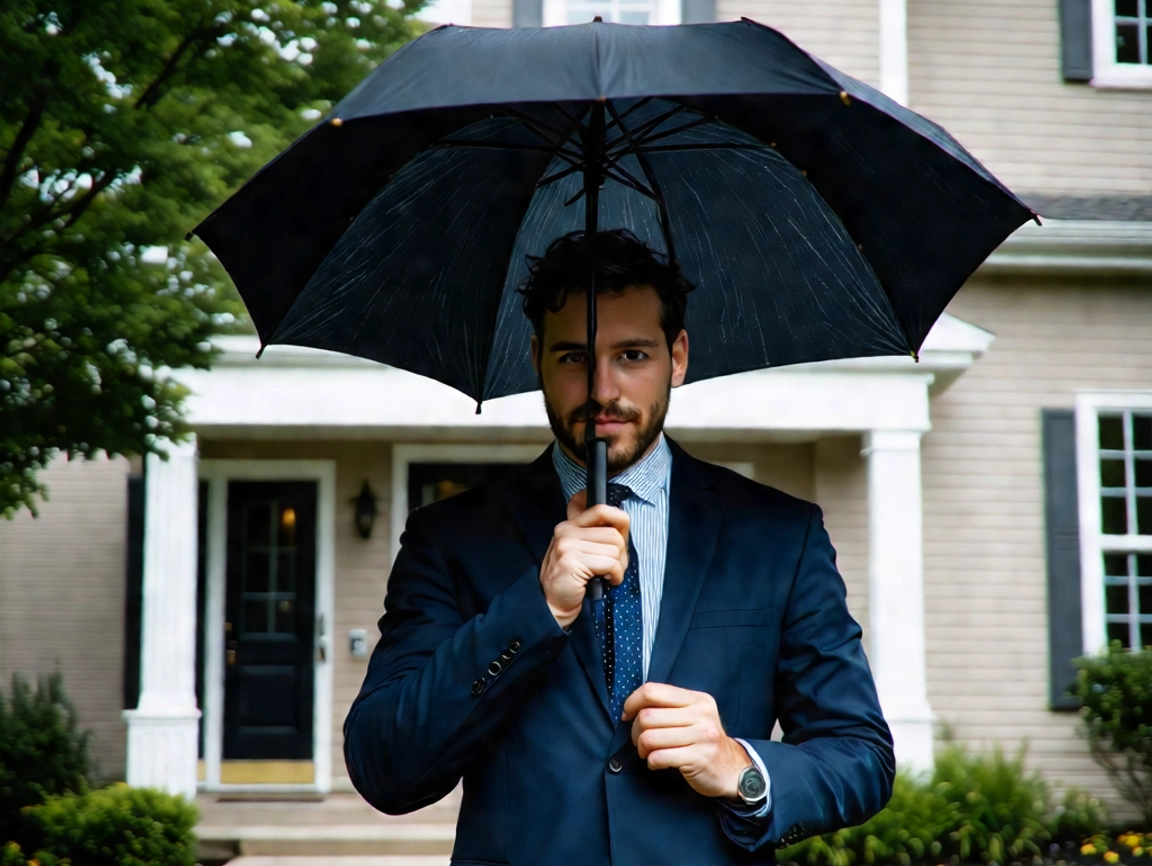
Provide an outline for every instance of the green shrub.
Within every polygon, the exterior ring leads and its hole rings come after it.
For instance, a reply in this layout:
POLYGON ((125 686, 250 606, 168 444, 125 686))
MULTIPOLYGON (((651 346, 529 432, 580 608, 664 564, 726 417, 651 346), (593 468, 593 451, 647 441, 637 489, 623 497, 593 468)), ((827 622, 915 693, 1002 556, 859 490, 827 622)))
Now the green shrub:
POLYGON ((1037 774, 1024 771, 1024 750, 1009 758, 998 748, 989 756, 974 756, 955 746, 939 754, 931 777, 915 777, 905 772, 898 774, 891 799, 886 808, 864 824, 813 838, 779 852, 779 860, 817 866, 858 866, 876 864, 930 864, 972 862, 1001 864, 1045 855, 1051 843, 1079 842, 1107 826, 1107 816, 1100 802, 1077 791, 1069 791, 1061 803, 1054 806, 1049 785, 1037 774))
POLYGON ((64 866, 68 863, 85 866, 193 866, 195 862, 195 837, 192 831, 198 818, 196 807, 182 798, 159 791, 117 784, 110 787, 86 793, 80 796, 70 795, 49 798, 46 803, 30 810, 30 818, 41 827, 43 843, 36 856, 42 866, 64 866))
POLYGON ((32 850, 38 841, 22 816, 24 807, 39 805, 49 796, 86 790, 94 772, 89 753, 90 732, 79 732, 76 711, 64 693, 59 673, 39 679, 34 693, 26 679, 13 674, 10 699, 0 691, 0 845, 13 840, 25 850, 32 850))
POLYGON ((1120 794, 1142 812, 1145 825, 1152 828, 1152 649, 1125 651, 1118 642, 1113 642, 1107 650, 1098 656, 1081 657, 1074 662, 1079 670, 1075 692, 1082 704, 1080 733, 1087 741, 1093 757, 1105 770, 1120 794))

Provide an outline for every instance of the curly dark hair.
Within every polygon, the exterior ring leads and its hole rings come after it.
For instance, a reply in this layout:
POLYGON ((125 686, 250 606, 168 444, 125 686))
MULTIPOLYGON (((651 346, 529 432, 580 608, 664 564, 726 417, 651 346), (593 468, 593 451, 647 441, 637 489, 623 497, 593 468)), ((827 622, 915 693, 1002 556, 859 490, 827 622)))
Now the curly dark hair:
POLYGON ((687 296, 695 287, 684 275, 676 262, 650 248, 626 228, 599 232, 589 236, 585 231, 575 231, 557 239, 550 244, 542 257, 528 255, 529 273, 517 290, 523 297, 523 311, 532 324, 538 340, 542 340, 545 312, 557 312, 564 307, 570 293, 586 293, 590 275, 594 272, 598 294, 620 292, 630 286, 652 286, 661 301, 661 324, 669 349, 684 325, 687 296))

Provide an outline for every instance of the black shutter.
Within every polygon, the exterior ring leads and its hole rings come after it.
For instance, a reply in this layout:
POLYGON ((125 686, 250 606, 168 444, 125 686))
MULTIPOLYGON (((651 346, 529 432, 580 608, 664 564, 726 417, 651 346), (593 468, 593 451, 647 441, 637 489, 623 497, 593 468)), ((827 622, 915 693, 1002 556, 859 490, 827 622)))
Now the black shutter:
POLYGON ((1073 410, 1046 409, 1042 411, 1042 430, 1046 507, 1049 655, 1049 703, 1053 710, 1076 710, 1080 702, 1066 693, 1077 677, 1070 661, 1082 654, 1082 614, 1080 592, 1080 561, 1076 467, 1075 423, 1073 410))
POLYGON ((1090 81, 1093 75, 1092 52, 1091 0, 1059 0, 1062 72, 1065 81, 1084 82, 1090 81))
POLYGON ((707 23, 716 21, 715 0, 681 0, 681 11, 682 23, 707 23))
POLYGON ((143 585, 143 558, 145 493, 144 476, 132 474, 127 477, 127 513, 124 638, 123 692, 123 708, 134 709, 138 706, 140 687, 142 595, 143 585))
POLYGON ((513 27, 539 27, 543 25, 543 0, 513 0, 513 27))

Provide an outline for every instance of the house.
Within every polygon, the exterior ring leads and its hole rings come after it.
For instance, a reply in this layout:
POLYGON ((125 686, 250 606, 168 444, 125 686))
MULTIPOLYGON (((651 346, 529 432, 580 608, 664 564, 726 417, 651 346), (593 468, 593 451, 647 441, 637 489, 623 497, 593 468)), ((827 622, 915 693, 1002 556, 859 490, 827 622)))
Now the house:
MULTIPOLYGON (((917 363, 905 358, 855 360, 752 373, 687 386, 674 394, 667 427, 687 450, 822 505, 903 764, 926 769, 944 739, 980 747, 1029 745, 1028 762, 1056 781, 1113 796, 1075 731, 1069 659, 1117 639, 1135 647, 1152 639, 1152 0, 1019 0, 955 3, 907 0, 442 0, 429 13, 476 26, 538 26, 588 20, 661 23, 750 18, 781 30, 804 48, 944 125, 998 176, 1048 218, 1018 230, 969 280, 931 334, 917 363)), ((470 400, 430 381, 355 359, 274 346, 257 362, 255 338, 228 337, 213 371, 177 371, 192 392, 187 409, 195 441, 171 447, 169 459, 58 462, 44 475, 53 495, 36 521, 24 514, 0 528, 0 673, 62 670, 106 773, 179 791, 324 794, 350 790, 341 754, 341 723, 363 676, 400 531, 409 510, 538 454, 549 438, 538 394, 495 400, 478 416, 470 400)))

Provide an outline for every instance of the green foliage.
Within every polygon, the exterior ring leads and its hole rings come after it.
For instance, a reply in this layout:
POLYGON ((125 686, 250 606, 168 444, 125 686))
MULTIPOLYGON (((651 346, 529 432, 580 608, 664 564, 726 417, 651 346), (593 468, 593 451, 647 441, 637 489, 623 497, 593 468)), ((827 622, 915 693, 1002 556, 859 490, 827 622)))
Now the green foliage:
POLYGON ((1059 806, 1053 806, 1049 785, 1037 774, 1025 772, 1022 751, 1009 758, 999 748, 988 756, 972 756, 958 748, 951 748, 938 755, 936 768, 930 778, 919 778, 902 771, 897 777, 892 798, 886 808, 863 825, 812 838, 780 852, 780 862, 823 866, 857 866, 861 864, 929 864, 971 862, 999 864, 1042 855, 1050 844, 1083 839, 1103 829, 1108 820, 1100 802, 1071 790, 1059 806))
POLYGON ((41 866, 64 866, 69 863, 87 866, 194 866, 196 842, 193 829, 198 819, 197 808, 182 798, 152 789, 131 788, 122 783, 78 796, 70 795, 51 798, 44 804, 31 810, 31 819, 40 825, 44 841, 35 854, 41 866))
POLYGON ((1082 704, 1080 733, 1087 741, 1093 757, 1106 771, 1120 794, 1141 810, 1146 827, 1152 828, 1152 647, 1141 651, 1127 651, 1117 642, 1113 642, 1107 650, 1097 656, 1082 657, 1076 661, 1078 676, 1075 692, 1082 704))
POLYGON ((60 674, 40 679, 34 692, 20 675, 13 675, 11 695, 7 700, 0 691, 0 844, 12 840, 28 851, 37 839, 35 828, 28 823, 26 809, 43 803, 49 796, 85 791, 92 771, 89 749, 90 732, 79 732, 76 711, 64 693, 60 674))
POLYGON ((8 0, 0 5, 0 239, 0 511, 9 517, 45 492, 35 475, 55 454, 138 453, 161 449, 161 440, 180 438, 183 391, 162 372, 170 367, 206 367, 211 361, 210 335, 235 324, 243 312, 221 269, 202 244, 182 238, 213 207, 346 94, 373 66, 423 28, 409 18, 425 0, 41 0, 8 0))

